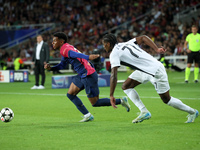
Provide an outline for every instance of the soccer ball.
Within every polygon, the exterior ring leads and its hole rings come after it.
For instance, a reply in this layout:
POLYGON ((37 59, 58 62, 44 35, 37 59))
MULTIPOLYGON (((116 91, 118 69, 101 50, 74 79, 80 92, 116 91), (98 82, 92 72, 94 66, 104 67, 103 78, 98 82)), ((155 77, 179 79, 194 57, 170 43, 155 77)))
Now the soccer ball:
POLYGON ((0 117, 1 121, 6 122, 6 123, 11 121, 12 120, 14 116, 14 112, 9 108, 3 108, 0 112, 0 117))

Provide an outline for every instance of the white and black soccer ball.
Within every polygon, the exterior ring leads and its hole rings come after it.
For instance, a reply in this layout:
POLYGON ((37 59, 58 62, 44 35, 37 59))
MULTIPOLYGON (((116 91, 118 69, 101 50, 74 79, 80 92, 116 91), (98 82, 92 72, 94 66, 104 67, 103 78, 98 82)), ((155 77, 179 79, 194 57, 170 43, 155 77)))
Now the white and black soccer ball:
POLYGON ((1 121, 6 122, 6 123, 11 121, 14 117, 14 112, 9 108, 3 108, 0 112, 0 117, 1 121))

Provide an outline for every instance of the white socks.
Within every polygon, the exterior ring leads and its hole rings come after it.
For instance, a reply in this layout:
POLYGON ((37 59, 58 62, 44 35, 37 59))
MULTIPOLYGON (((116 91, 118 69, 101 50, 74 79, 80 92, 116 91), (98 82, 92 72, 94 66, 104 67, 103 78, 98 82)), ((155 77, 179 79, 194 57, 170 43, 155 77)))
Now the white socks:
POLYGON ((86 118, 90 116, 92 114, 90 112, 84 115, 85 119, 86 118))
MULTIPOLYGON (((148 112, 147 108, 145 106, 139 97, 138 93, 133 89, 128 89, 124 90, 124 91, 130 99, 138 108, 141 112, 148 112)), ((195 110, 182 102, 182 101, 176 98, 172 97, 171 97, 170 101, 167 103, 168 105, 180 110, 187 112, 190 114, 194 114, 195 112, 195 110)))
POLYGON ((187 105, 183 103, 183 102, 176 98, 172 97, 171 97, 170 101, 167 103, 168 105, 180 110, 187 112, 190 114, 194 114, 195 112, 195 110, 187 105))
POLYGON ((132 89, 128 89, 124 90, 124 91, 130 99, 136 106, 137 108, 138 106, 138 109, 142 112, 149 112, 139 97, 138 92, 137 94, 136 90, 132 89))

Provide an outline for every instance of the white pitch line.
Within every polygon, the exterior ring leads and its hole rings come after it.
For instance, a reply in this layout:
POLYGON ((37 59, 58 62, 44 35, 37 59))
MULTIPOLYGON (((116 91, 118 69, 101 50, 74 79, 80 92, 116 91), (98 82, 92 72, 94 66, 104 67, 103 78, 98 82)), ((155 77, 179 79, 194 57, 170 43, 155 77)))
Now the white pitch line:
MULTIPOLYGON (((5 92, 0 92, 0 95, 10 94, 13 95, 34 95, 41 96, 39 95, 44 96, 66 96, 66 94, 55 94, 41 93, 19 93, 5 92)), ((191 100, 200 100, 200 98, 190 98, 184 97, 186 98, 180 98, 178 99, 191 100)), ((160 99, 160 97, 154 97, 140 96, 142 98, 151 98, 160 99)), ((110 95, 98 95, 101 97, 107 97, 110 95)), ((77 96, 82 96, 86 97, 86 95, 77 94, 79 95, 77 96)), ((121 96, 115 95, 115 97, 123 97, 121 96)))
POLYGON ((173 79, 184 79, 186 77, 173 77, 173 79))

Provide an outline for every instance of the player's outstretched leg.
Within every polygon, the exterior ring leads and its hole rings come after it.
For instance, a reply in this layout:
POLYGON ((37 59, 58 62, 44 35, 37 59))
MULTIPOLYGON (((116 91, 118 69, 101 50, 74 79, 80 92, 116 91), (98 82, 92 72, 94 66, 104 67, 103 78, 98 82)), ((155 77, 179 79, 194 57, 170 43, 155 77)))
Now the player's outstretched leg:
MULTIPOLYGON (((102 99, 98 99, 95 104, 91 105, 94 107, 110 106, 111 106, 110 99, 108 98, 100 98, 102 99)), ((128 113, 130 110, 130 106, 128 102, 128 98, 127 97, 123 97, 120 99, 116 99, 116 105, 120 105, 120 104, 124 107, 125 107, 128 113)))
POLYGON ((198 110, 195 110, 195 113, 191 114, 190 114, 187 116, 188 120, 184 123, 190 123, 194 122, 194 120, 198 117, 199 113, 198 110))
MULTIPOLYGON (((128 98, 126 97, 122 97, 122 99, 118 99, 116 100, 119 101, 121 100, 121 102, 118 102, 116 103, 119 104, 121 103, 122 106, 126 108, 127 112, 131 111, 130 110, 130 104, 128 102, 128 98)), ((84 122, 93 121, 94 119, 93 115, 90 113, 86 113, 88 114, 84 115, 82 120, 80 120, 80 122, 84 122)), ((99 99, 101 102, 100 101, 101 105, 99 106, 108 106, 108 102, 110 107, 110 99, 106 98, 102 98, 104 99, 99 99)))
POLYGON ((171 96, 171 98, 169 102, 167 103, 168 105, 180 110, 184 111, 190 114, 188 116, 187 115, 188 119, 185 123, 189 123, 194 122, 194 120, 198 117, 199 113, 196 109, 192 108, 189 106, 185 104, 180 100, 171 96))
POLYGON ((138 123, 143 121, 144 120, 150 119, 151 117, 151 113, 149 112, 141 112, 140 114, 136 119, 132 120, 132 123, 138 123))
POLYGON ((131 111, 130 110, 130 105, 128 101, 128 99, 125 95, 124 97, 122 97, 121 101, 121 105, 126 108, 127 112, 131 111))

